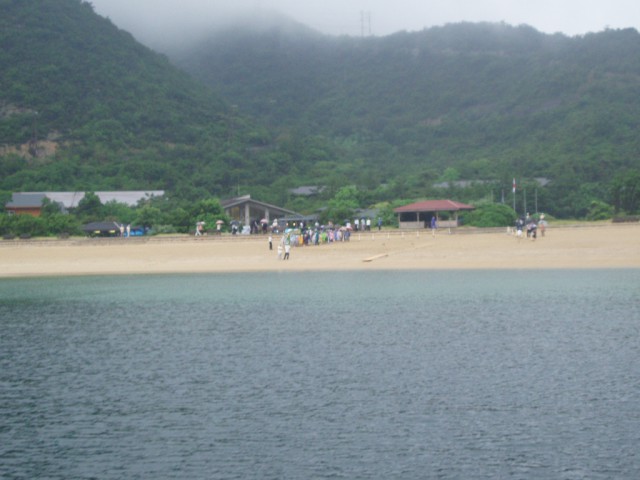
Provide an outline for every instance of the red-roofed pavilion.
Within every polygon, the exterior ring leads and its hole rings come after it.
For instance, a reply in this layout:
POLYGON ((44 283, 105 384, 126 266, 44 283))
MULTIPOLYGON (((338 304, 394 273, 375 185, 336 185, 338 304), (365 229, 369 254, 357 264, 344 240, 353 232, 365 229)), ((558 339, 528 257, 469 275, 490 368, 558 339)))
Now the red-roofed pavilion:
POLYGON ((429 228, 432 216, 436 218, 438 222, 438 227, 449 228, 459 226, 459 212, 472 210, 476 207, 451 200, 426 200, 395 208, 394 212, 398 214, 398 219, 400 228, 429 228))

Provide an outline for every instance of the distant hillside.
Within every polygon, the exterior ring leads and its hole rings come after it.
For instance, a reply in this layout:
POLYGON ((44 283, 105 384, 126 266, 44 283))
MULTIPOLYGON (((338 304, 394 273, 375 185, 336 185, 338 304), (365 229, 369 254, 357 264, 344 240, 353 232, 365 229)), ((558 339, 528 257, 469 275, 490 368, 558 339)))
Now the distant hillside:
POLYGON ((378 202, 446 195, 466 202, 499 197, 517 176, 521 191, 538 176, 551 180, 548 186, 535 193, 541 209, 557 216, 582 216, 594 201, 640 209, 640 200, 628 192, 640 191, 640 36, 635 30, 609 31, 577 38, 543 35, 528 27, 482 24, 461 24, 380 38, 329 37, 277 16, 264 23, 239 25, 187 50, 171 52, 173 62, 136 42, 131 35, 94 13, 90 3, 78 0, 0 0, 0 200, 10 191, 93 190, 167 190, 167 197, 190 200, 241 193, 299 211, 316 211, 345 186, 356 186, 353 200, 362 208, 378 202), (305 185, 322 186, 321 193, 313 199, 288 194, 290 188, 305 185), (471 188, 433 189, 434 182, 483 179, 471 188), (637 178, 638 188, 623 182, 637 178))
POLYGON ((358 165, 349 175, 361 184, 367 174, 373 184, 408 173, 426 180, 440 178, 446 172, 467 179, 500 179, 506 187, 513 177, 550 177, 556 186, 595 184, 599 189, 619 172, 640 166, 640 36, 636 30, 608 31, 574 38, 540 33, 529 27, 512 27, 501 24, 459 24, 379 38, 331 37, 275 25, 258 30, 238 29, 217 33, 190 51, 172 57, 176 63, 238 106, 239 111, 256 116, 278 131, 325 137, 337 149, 336 163, 358 165))
POLYGON ((2 0, 0 4, 3 14, 0 21, 3 48, 2 55, 1 99, 7 109, 13 106, 15 112, 3 126, 1 141, 5 143, 16 138, 23 140, 30 138, 31 128, 24 129, 20 138, 11 127, 18 128, 25 116, 18 113, 38 111, 38 126, 46 130, 50 126, 74 138, 83 136, 83 128, 91 130, 91 122, 108 119, 113 123, 112 134, 123 133, 125 142, 136 143, 140 134, 146 140, 184 141, 188 134, 184 131, 188 126, 216 120, 216 115, 224 111, 223 103, 215 99, 187 76, 171 67, 165 59, 139 44, 127 33, 116 29, 109 21, 95 15, 89 2, 38 0, 15 1, 2 0), (156 122, 153 130, 148 128, 147 119, 156 122))
POLYGON ((170 64, 166 58, 137 43, 130 34, 117 29, 110 21, 96 15, 89 3, 76 0, 0 0, 0 154, 4 154, 0 167, 0 189, 74 189, 161 188, 195 195, 224 190, 237 183, 237 178, 225 178, 236 166, 237 158, 243 159, 248 146, 263 143, 264 130, 250 126, 207 88, 170 64))

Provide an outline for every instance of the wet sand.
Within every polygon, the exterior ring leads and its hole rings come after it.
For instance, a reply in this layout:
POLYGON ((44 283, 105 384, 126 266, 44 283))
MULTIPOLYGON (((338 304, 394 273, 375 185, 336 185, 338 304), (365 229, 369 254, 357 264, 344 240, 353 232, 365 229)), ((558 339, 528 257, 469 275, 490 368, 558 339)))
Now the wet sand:
POLYGON ((267 236, 235 237, 228 236, 188 237, 184 236, 117 239, 21 240, 0 241, 0 277, 185 273, 274 271, 307 271, 445 269, 573 269, 596 268, 640 268, 640 224, 607 224, 595 226, 552 227, 534 241, 525 238, 519 240, 504 229, 469 231, 463 229, 450 234, 445 230, 439 231, 435 237, 427 230, 400 232, 396 230, 354 233, 350 241, 317 246, 293 247, 289 261, 278 260, 276 245, 281 236, 274 236, 274 250, 268 250, 267 236))

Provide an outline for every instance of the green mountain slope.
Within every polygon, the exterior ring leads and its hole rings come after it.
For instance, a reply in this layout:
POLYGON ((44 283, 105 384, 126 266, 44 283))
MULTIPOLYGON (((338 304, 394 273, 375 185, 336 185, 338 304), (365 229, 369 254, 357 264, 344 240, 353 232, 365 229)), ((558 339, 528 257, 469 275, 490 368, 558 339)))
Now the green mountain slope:
POLYGON ((575 38, 542 34, 527 26, 515 27, 499 24, 458 24, 412 33, 403 33, 381 38, 328 37, 276 25, 258 30, 236 30, 217 33, 190 51, 173 56, 176 63, 238 105, 240 111, 255 115, 275 129, 325 137, 337 149, 339 162, 358 166, 350 174, 358 183, 373 175, 372 184, 403 175, 435 180, 447 170, 464 178, 499 179, 509 186, 512 177, 549 177, 558 188, 572 188, 594 182, 601 188, 619 172, 640 167, 640 35, 635 30, 607 31, 575 38))
MULTIPOLYGON (((121 134, 121 141, 133 144, 151 140, 182 141, 189 136, 186 127, 190 124, 203 124, 216 119, 210 110, 222 112, 222 103, 206 96, 205 91, 183 74, 169 67, 165 59, 135 42, 129 34, 115 29, 108 21, 96 16, 88 3, 64 1, 29 1, 19 2, 4 0, 0 3, 3 13, 1 18, 3 74, 1 80, 3 103, 38 111, 38 123, 45 128, 50 126, 69 132, 73 139, 94 130, 92 122, 108 118, 113 124, 112 134, 121 134), (149 128, 149 121, 155 122, 153 130, 149 128)), ((3 131, 2 142, 16 138, 10 123, 3 131)), ((22 140, 32 132, 28 130, 22 134, 22 140)))
POLYGON ((96 15, 89 3, 76 0, 0 0, 0 146, 4 155, 0 164, 0 189, 46 189, 165 188, 187 195, 221 192, 237 183, 237 177, 227 178, 239 163, 251 164, 255 159, 246 159, 247 146, 261 143, 264 132, 249 125, 203 86, 170 64, 166 58, 137 43, 130 34, 117 29, 110 21, 96 15))
POLYGON ((171 55, 174 63, 134 41, 133 37, 94 13, 90 3, 78 0, 0 0, 0 193, 19 190, 51 190, 166 189, 173 198, 191 199, 242 193, 307 212, 319 205, 287 195, 288 188, 303 185, 325 185, 323 203, 344 185, 358 185, 360 207, 384 200, 442 195, 431 187, 437 180, 463 178, 495 181, 490 187, 446 192, 462 201, 472 201, 510 189, 512 178, 550 177, 552 184, 539 194, 541 209, 559 215, 583 215, 593 198, 617 205, 640 203, 627 200, 625 179, 640 177, 640 142, 637 133, 640 122, 640 37, 635 30, 611 31, 574 38, 541 34, 530 28, 483 24, 462 24, 380 38, 328 37, 281 18, 268 25, 237 28, 215 34, 199 46, 171 55))

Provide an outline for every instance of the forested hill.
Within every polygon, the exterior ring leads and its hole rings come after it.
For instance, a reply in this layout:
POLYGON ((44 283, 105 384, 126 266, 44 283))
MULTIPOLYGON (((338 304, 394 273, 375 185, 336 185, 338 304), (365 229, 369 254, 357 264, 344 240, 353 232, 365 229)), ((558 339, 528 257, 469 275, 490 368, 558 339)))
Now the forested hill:
POLYGON ((97 15, 89 3, 77 0, 0 0, 0 172, 0 190, 105 189, 168 189, 186 196, 203 196, 224 190, 224 185, 236 184, 237 178, 225 179, 224 175, 235 170, 249 144, 263 142, 264 131, 250 126, 205 86, 171 64, 167 58, 141 45, 128 33, 118 29, 108 20, 97 15))
MULTIPOLYGON (((11 191, 64 190, 165 189, 170 197, 189 200, 240 193, 305 212, 326 204, 342 186, 358 186, 357 206, 366 207, 377 202, 443 194, 432 190, 433 182, 458 179, 496 181, 482 190, 449 191, 447 195, 468 203, 510 189, 512 178, 548 177, 552 184, 538 195, 543 209, 561 216, 583 216, 592 199, 622 206, 622 193, 640 191, 640 35, 635 30, 611 30, 574 38, 544 35, 528 27, 485 24, 461 24, 379 38, 329 37, 278 17, 266 26, 239 27, 214 33, 206 41, 169 59, 147 48, 95 12, 89 2, 78 0, 0 0, 0 201, 11 191), (324 185, 323 198, 308 201, 288 195, 289 188, 303 185, 324 185)), ((638 194, 627 209, 640 209, 638 194)))
POLYGON ((340 150, 341 160, 361 165, 360 170, 374 176, 372 183, 407 173, 424 181, 440 179, 444 172, 467 179, 501 178, 510 185, 511 177, 548 177, 570 189, 590 183, 603 186, 618 172, 640 167, 640 36, 636 30, 610 30, 578 37, 543 34, 527 26, 513 27, 502 24, 455 24, 412 33, 402 33, 380 38, 331 37, 275 25, 263 29, 219 32, 191 50, 172 56, 176 63, 238 105, 239 110, 257 116, 276 129, 326 137, 340 150))
MULTIPOLYGON (((23 1, 1 0, 2 61, 2 99, 5 105, 13 104, 18 112, 26 110, 38 111, 38 125, 45 129, 50 126, 73 135, 83 135, 78 130, 96 130, 91 122, 108 120, 114 127, 109 134, 121 136, 122 141, 130 142, 154 140, 181 141, 187 134, 182 128, 215 120, 215 114, 223 110, 222 102, 216 102, 206 94, 206 90, 195 83, 186 75, 170 67, 166 59, 137 43, 130 34, 117 29, 107 20, 95 15, 90 4, 71 0, 29 0, 23 1), (155 122, 154 129, 149 129, 148 120, 155 122)), ((13 125, 4 125, 2 142, 16 138, 10 127, 19 125, 20 115, 15 115, 13 125)), ((21 135, 24 141, 31 133, 30 128, 21 135)))

